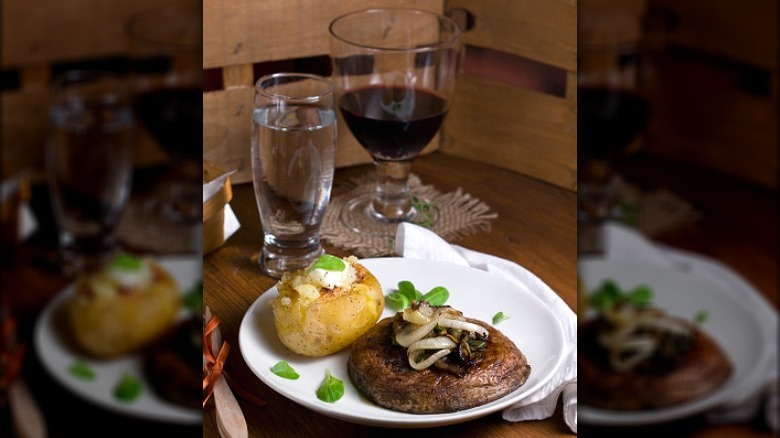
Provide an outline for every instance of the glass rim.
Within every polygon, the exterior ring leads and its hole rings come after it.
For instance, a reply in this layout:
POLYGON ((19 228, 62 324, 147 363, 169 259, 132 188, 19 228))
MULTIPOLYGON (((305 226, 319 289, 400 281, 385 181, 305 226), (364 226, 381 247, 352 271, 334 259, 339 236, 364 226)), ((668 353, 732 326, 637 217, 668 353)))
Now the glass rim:
POLYGON ((462 32, 460 26, 453 20, 442 14, 427 10, 411 8, 379 7, 373 7, 349 12, 341 15, 333 19, 328 26, 329 35, 345 43, 358 47, 375 51, 402 52, 412 52, 416 53, 427 52, 449 46, 457 45, 462 32), (452 36, 448 40, 417 46, 379 47, 372 45, 359 43, 346 38, 340 35, 334 30, 334 26, 340 21, 346 18, 357 15, 383 12, 388 11, 426 15, 437 18, 440 23, 446 23, 453 28, 452 36))
POLYGON ((54 94, 50 97, 50 101, 88 101, 96 103, 111 104, 127 101, 131 98, 132 93, 131 86, 122 74, 110 70, 90 69, 72 69, 61 72, 52 78, 51 86, 54 94))
POLYGON ((333 82, 326 77, 320 75, 309 73, 287 72, 279 72, 264 75, 255 82, 255 88, 256 92, 268 97, 281 99, 298 102, 315 102, 321 100, 329 95, 335 95, 335 86, 333 82), (280 78, 296 78, 312 80, 322 84, 327 88, 323 91, 316 95, 311 94, 307 96, 294 96, 277 92, 269 92, 267 88, 262 88, 261 84, 270 80, 280 78))

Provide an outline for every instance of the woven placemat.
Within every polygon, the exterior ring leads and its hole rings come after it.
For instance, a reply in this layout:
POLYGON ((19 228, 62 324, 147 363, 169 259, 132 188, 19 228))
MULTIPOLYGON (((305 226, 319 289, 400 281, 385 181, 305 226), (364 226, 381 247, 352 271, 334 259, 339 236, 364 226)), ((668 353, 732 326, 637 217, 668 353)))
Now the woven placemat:
POLYGON ((645 235, 652 237, 698 222, 701 218, 701 213, 697 210, 686 200, 666 188, 661 188, 650 190, 643 190, 628 182, 619 175, 615 175, 611 182, 615 190, 620 218, 625 223, 634 227, 645 235))
POLYGON ((133 197, 127 204, 117 231, 117 237, 121 244, 133 250, 157 254, 186 254, 198 252, 201 244, 202 227, 201 223, 193 224, 181 224, 167 221, 157 216, 160 211, 153 211, 155 206, 149 204, 149 198, 133 197))
MULTIPOLYGON (((454 192, 442 193, 430 185, 423 185, 417 175, 411 174, 409 180, 410 194, 429 202, 439 210, 438 220, 428 228, 447 241, 453 240, 463 236, 490 230, 491 220, 497 217, 497 213, 491 211, 488 205, 458 188, 454 192)), ((348 251, 361 258, 395 255, 395 244, 394 239, 355 233, 340 221, 340 213, 344 205, 352 198, 375 190, 375 175, 370 173, 353 179, 345 192, 332 197, 325 215, 321 234, 321 238, 332 245, 348 251)))

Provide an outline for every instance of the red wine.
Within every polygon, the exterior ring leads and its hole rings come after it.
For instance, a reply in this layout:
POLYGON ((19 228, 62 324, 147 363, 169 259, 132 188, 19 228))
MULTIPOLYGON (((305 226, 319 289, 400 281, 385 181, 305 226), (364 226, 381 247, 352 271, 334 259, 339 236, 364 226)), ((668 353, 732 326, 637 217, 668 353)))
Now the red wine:
POLYGON ((202 155, 202 90, 198 88, 163 88, 138 95, 136 104, 139 117, 160 146, 175 158, 201 159, 202 155))
POLYGON ((649 114, 649 108, 647 102, 641 97, 627 91, 611 90, 604 88, 579 88, 578 93, 578 142, 580 154, 584 157, 607 158, 626 148, 644 128, 649 114))
POLYGON ((447 111, 447 100, 431 91, 400 86, 390 86, 378 85, 353 90, 346 93, 339 100, 339 106, 345 121, 352 133, 364 148, 368 150, 374 158, 382 160, 401 160, 413 158, 428 144, 438 131, 447 111))

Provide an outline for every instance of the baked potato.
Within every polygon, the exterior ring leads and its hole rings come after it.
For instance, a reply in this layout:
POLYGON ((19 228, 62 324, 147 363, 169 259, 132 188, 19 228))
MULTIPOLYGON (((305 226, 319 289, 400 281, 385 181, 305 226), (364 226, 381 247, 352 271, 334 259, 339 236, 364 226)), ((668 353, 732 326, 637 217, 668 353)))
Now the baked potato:
POLYGON ((285 273, 277 285, 279 295, 271 302, 278 337, 283 344, 295 353, 316 357, 332 354, 346 347, 376 324, 384 308, 384 295, 378 279, 352 256, 341 259, 326 254, 307 268, 285 273))
POLYGON ((179 288, 174 278, 159 264, 148 258, 137 258, 123 254, 97 271, 83 274, 77 278, 74 295, 65 303, 64 312, 73 340, 84 353, 97 358, 112 358, 132 352, 149 343, 162 334, 174 323, 182 304, 179 288))

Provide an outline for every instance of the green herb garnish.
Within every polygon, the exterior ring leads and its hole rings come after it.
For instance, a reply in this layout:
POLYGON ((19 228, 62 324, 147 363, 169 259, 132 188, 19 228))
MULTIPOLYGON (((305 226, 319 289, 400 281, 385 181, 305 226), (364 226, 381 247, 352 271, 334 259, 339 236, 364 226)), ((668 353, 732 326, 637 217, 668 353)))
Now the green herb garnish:
POLYGON ((142 263, 141 259, 132 255, 125 253, 119 253, 110 263, 110 267, 113 268, 126 271, 137 271, 141 269, 142 263))
POLYGON ((590 303, 596 311, 603 312, 621 303, 627 303, 638 308, 648 306, 652 300, 652 291, 647 285, 639 285, 630 291, 624 291, 613 280, 605 280, 600 287, 594 291, 590 297, 590 303))
POLYGON ((432 289, 421 298, 426 301, 431 305, 434 306, 441 306, 447 301, 449 297, 449 293, 447 289, 441 286, 437 286, 432 289))
POLYGON ((183 296, 183 303, 186 308, 193 312, 197 312, 201 310, 203 305, 203 289, 202 278, 183 296))
POLYGON ((511 318, 507 315, 506 315, 501 311, 500 311, 494 315, 492 319, 492 321, 494 325, 499 323, 505 320, 511 318))
POLYGON ((308 273, 316 269, 321 269, 329 271, 342 271, 347 267, 344 261, 338 257, 327 254, 322 254, 313 264, 307 268, 305 272, 308 273))
POLYGON ((415 286, 409 281, 400 281, 398 284, 398 291, 407 298, 409 302, 414 301, 419 301, 423 296, 421 292, 417 290, 415 286))
POLYGON ((430 228, 434 225, 438 210, 438 208, 431 202, 420 199, 416 196, 412 196, 412 206, 417 212, 417 219, 415 220, 415 224, 428 228, 430 228))
POLYGON ((77 359, 69 368, 70 373, 76 377, 85 380, 95 380, 96 374, 92 368, 90 367, 88 363, 81 359, 77 359))
POLYGON ((425 294, 415 288, 412 282, 408 281, 399 281, 397 291, 388 294, 385 298, 387 303, 393 310, 400 311, 405 309, 410 306, 413 302, 426 301, 433 306, 441 306, 445 304, 449 297, 449 291, 445 288, 441 286, 435 287, 425 294))
POLYGON ((709 313, 705 310, 700 310, 694 317, 694 321, 697 325, 701 325, 709 319, 709 313))
POLYGON ((124 373, 114 388, 114 395, 120 402, 128 403, 133 402, 141 394, 143 387, 142 382, 138 379, 127 373, 124 373))
POLYGON ((385 300, 388 305, 392 310, 400 311, 406 308, 411 304, 407 297, 399 292, 395 292, 387 295, 385 300))
POLYGON ((333 403, 340 399, 344 394, 345 389, 343 381, 335 377, 326 368, 326 375, 325 379, 316 392, 317 398, 325 402, 333 403))
POLYGON ((280 361, 271 368, 271 370, 274 374, 281 377, 292 380, 296 380, 301 376, 285 361, 280 361))

